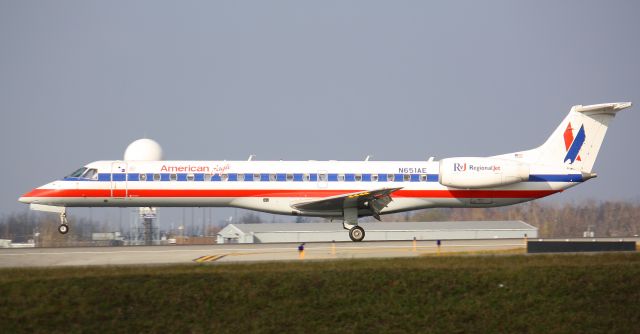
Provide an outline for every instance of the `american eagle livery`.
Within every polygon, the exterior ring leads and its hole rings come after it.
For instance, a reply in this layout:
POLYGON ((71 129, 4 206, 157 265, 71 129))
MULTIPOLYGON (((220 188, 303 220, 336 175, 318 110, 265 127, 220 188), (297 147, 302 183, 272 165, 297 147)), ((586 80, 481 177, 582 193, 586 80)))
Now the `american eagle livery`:
POLYGON ((20 202, 29 203, 32 209, 59 213, 60 219, 59 233, 67 233, 69 228, 66 218, 66 207, 235 207, 277 214, 322 217, 341 220, 352 241, 363 241, 366 232, 358 225, 358 217, 372 216, 379 220, 382 215, 420 209, 443 207, 494 207, 524 202, 558 193, 596 176, 592 169, 609 124, 618 111, 630 107, 631 102, 572 106, 569 113, 543 145, 534 149, 488 157, 456 157, 433 161, 349 161, 243 161, 99 161, 90 163, 65 177, 32 190, 19 198, 20 202))

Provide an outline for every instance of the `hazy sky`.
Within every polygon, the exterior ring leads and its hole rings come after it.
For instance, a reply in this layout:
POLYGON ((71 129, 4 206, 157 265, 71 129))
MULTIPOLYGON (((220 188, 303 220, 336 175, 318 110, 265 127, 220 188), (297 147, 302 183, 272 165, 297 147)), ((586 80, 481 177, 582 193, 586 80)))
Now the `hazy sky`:
POLYGON ((316 159, 359 160, 372 153, 375 160, 420 160, 429 157, 492 155, 534 147, 542 143, 573 105, 632 100, 637 106, 624 111, 613 121, 595 167, 600 177, 552 198, 556 200, 609 199, 640 200, 640 182, 636 181, 640 135, 640 1, 240 1, 0 1, 0 150, 4 180, 0 195, 0 215, 27 208, 16 200, 23 192, 64 175, 92 160, 121 159, 128 142, 146 136, 157 140, 164 148, 166 158, 203 160, 248 158, 297 160, 316 159))

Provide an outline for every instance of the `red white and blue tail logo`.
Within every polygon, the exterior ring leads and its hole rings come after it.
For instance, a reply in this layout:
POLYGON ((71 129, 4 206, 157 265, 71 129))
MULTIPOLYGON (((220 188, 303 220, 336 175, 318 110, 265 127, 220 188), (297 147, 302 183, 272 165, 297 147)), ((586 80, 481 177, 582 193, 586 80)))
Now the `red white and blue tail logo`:
POLYGON ((586 138, 585 130, 582 124, 580 128, 574 138, 574 130, 571 125, 571 123, 569 123, 564 133, 565 148, 567 152, 563 162, 567 162, 572 165, 576 160, 581 161, 581 158, 579 154, 580 150, 583 145, 586 138))

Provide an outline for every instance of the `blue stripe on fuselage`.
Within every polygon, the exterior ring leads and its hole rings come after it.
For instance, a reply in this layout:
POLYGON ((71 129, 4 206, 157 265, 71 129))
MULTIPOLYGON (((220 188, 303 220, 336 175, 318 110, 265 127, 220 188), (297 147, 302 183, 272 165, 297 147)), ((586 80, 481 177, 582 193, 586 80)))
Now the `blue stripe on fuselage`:
POLYGON ((528 181, 531 182, 582 182, 582 174, 537 174, 535 175, 530 175, 528 181))
MULTIPOLYGON (((533 174, 529 176, 528 182, 583 182, 582 174, 533 174)), ((111 182, 111 173, 100 173, 97 180, 86 179, 82 178, 64 178, 65 181, 96 181, 111 182)), ((387 178, 387 174, 362 174, 362 182, 376 182, 371 180, 371 175, 379 175, 379 182, 388 182, 387 178)), ((125 173, 113 173, 113 181, 125 181, 125 173)), ((438 182, 439 178, 438 174, 427 174, 426 182, 438 182)), ((260 182, 269 182, 269 174, 264 173, 260 175, 260 182)), ((194 181, 207 181, 202 174, 194 174, 194 181)), ((139 181, 137 174, 130 173, 128 176, 128 181, 139 181)), ((330 182, 338 182, 337 174, 330 173, 328 180, 330 182)), ((181 182, 187 181, 187 174, 178 174, 177 181, 181 182)), ((309 182, 318 182, 317 174, 313 173, 309 175, 309 182)), ((411 182, 420 182, 419 174, 411 174, 411 182)), ((303 181, 303 174, 294 173, 294 181, 303 181)), ((229 174, 228 181, 237 182, 236 173, 229 174)), ((212 174, 211 182, 221 181, 219 174, 212 174)), ((160 181, 170 181, 169 174, 158 174, 162 176, 160 181)), ((281 173, 277 174, 277 181, 285 181, 285 174, 281 173)), ((158 182, 153 180, 153 173, 148 173, 146 182, 158 182)), ((253 174, 245 174, 245 181, 252 181, 253 174)), ((394 182, 403 182, 402 177, 396 177, 394 182)), ((355 182, 355 178, 350 177, 356 174, 350 174, 349 181, 355 182)))

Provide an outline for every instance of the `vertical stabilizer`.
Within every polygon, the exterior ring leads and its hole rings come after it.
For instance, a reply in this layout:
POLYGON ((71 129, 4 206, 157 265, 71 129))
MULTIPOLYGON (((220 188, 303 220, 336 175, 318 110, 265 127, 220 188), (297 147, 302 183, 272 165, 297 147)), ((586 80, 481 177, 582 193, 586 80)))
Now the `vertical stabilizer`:
POLYGON ((631 101, 622 103, 610 103, 584 106, 580 105, 573 106, 569 113, 543 145, 534 150, 538 157, 537 163, 545 165, 552 165, 565 164, 568 168, 584 172, 591 172, 600 148, 604 139, 609 123, 615 116, 617 112, 631 106, 631 101))

